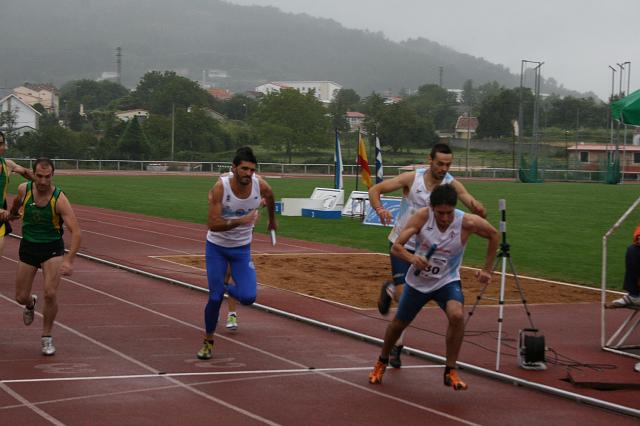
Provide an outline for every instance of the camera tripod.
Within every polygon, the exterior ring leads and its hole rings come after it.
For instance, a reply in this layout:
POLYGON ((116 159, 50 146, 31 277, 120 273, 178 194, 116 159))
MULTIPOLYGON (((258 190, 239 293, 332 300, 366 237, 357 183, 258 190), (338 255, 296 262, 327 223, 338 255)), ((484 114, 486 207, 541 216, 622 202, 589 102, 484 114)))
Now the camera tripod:
MULTIPOLYGON (((501 263, 501 276, 498 303, 499 303, 498 332, 496 358, 496 371, 499 371, 500 363, 502 332, 504 304, 504 299, 507 263, 508 263, 520 296, 520 300, 524 307, 529 323, 531 327, 525 331, 537 332, 532 320, 530 311, 527 306, 526 300, 520 284, 519 278, 516 272, 510 253, 510 246, 507 242, 506 227, 506 200, 500 198, 499 203, 499 208, 501 213, 500 230, 502 237, 500 248, 495 261, 492 271, 495 271, 499 263, 501 263)), ((482 297, 489 285, 488 281, 480 291, 472 308, 469 312, 465 325, 465 329, 482 297)), ((496 300, 488 297, 487 297, 487 299, 496 300)))

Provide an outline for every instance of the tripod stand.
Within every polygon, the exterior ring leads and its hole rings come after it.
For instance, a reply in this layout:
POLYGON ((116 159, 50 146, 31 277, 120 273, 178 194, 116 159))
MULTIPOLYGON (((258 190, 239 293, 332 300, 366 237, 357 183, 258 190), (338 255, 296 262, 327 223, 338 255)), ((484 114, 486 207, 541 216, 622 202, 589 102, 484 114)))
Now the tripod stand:
MULTIPOLYGON (((507 242, 506 227, 506 200, 500 198, 499 203, 499 208, 501 213, 500 230, 502 235, 502 239, 497 257, 493 267, 493 272, 501 261, 501 275, 499 295, 498 338, 497 342, 496 371, 499 370, 500 364, 501 344, 503 319, 505 284, 506 282, 506 270, 508 261, 514 279, 531 328, 526 330, 537 332, 527 306, 525 297, 520 284, 519 278, 515 270, 510 253, 510 246, 507 242)), ((486 283, 479 293, 465 323, 465 329, 474 312, 489 284, 490 283, 486 283)))

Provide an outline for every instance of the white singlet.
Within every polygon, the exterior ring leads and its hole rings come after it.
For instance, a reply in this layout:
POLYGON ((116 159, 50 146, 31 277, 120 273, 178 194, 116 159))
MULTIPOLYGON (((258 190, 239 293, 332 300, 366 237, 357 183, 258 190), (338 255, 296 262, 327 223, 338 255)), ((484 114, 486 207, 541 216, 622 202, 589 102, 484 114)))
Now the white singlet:
POLYGON ((465 248, 461 241, 462 224, 464 212, 456 208, 453 221, 445 231, 441 232, 438 228, 433 210, 429 207, 429 218, 416 237, 417 247, 416 254, 423 255, 428 251, 432 244, 437 244, 437 248, 431 257, 428 267, 420 272, 418 276, 414 275, 415 268, 412 264, 405 277, 406 284, 423 293, 432 292, 453 281, 460 280, 459 270, 462 262, 465 248))
MULTIPOLYGON (((223 185, 222 212, 222 216, 225 220, 237 218, 248 214, 259 207, 261 202, 260 187, 258 177, 254 174, 252 177, 252 186, 250 195, 246 198, 242 199, 237 197, 233 192, 230 186, 230 178, 234 175, 230 174, 228 175, 219 177, 223 185)), ((214 244, 225 247, 237 247, 249 244, 252 240, 253 223, 240 225, 227 231, 216 232, 209 230, 207 234, 207 240, 214 244)))
MULTIPOLYGON (((415 212, 421 208, 429 206, 429 199, 431 192, 427 190, 424 180, 424 174, 430 170, 427 168, 416 169, 413 183, 408 193, 402 199, 396 222, 388 237, 389 241, 393 243, 397 238, 409 219, 415 212)), ((409 250, 415 250, 415 236, 412 236, 404 246, 409 250)), ((447 173, 440 184, 448 184, 454 181, 454 177, 451 174, 447 173)))

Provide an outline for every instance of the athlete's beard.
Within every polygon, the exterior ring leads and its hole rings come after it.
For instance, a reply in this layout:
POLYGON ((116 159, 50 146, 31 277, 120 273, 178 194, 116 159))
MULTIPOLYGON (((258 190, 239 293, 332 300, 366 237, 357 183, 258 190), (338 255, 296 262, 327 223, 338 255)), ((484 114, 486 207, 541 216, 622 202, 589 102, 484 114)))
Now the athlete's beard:
POLYGON ((443 171, 442 176, 438 176, 433 170, 431 170, 431 174, 432 178, 438 182, 441 182, 444 178, 446 174, 446 172, 444 172, 443 171))

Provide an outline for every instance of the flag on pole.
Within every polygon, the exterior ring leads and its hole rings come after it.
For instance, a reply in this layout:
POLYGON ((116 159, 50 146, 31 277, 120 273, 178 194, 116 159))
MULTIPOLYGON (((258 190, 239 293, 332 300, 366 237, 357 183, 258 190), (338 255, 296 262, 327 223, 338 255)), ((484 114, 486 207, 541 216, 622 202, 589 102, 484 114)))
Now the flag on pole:
POLYGON ((375 151, 375 160, 376 172, 376 176, 375 180, 376 184, 381 182, 384 180, 383 173, 383 167, 381 153, 381 149, 379 137, 376 134, 375 151))
POLYGON ((363 135, 360 132, 359 137, 357 163, 360 167, 360 172, 362 180, 367 186, 368 189, 372 186, 371 179, 371 175, 369 167, 363 135))
POLYGON ((339 133, 338 129, 336 127, 335 132, 335 151, 334 155, 335 167, 335 174, 334 189, 343 189, 343 164, 342 160, 339 133))

